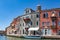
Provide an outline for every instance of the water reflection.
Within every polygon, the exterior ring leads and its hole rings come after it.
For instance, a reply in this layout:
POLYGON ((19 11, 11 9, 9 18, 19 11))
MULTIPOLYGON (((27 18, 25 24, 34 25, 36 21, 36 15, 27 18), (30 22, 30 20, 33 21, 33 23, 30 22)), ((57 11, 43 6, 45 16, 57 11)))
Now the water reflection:
POLYGON ((0 40, 60 40, 60 39, 30 39, 20 38, 12 37, 4 36, 0 36, 0 40))
POLYGON ((8 40, 41 40, 39 39, 29 39, 21 38, 11 37, 7 37, 8 40))
POLYGON ((7 37, 8 40, 60 40, 60 39, 29 39, 21 38, 11 37, 7 37))

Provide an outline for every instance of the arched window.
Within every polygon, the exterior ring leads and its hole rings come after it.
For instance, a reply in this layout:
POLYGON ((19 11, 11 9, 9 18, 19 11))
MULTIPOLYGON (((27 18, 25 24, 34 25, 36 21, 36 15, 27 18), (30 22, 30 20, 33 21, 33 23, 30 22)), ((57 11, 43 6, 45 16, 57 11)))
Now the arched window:
POLYGON ((44 13, 43 16, 43 18, 48 18, 48 13, 44 13))
POLYGON ((39 18, 39 14, 37 14, 36 17, 39 18))
POLYGON ((45 14, 43 14, 43 18, 45 18, 45 14))
POLYGON ((39 24, 37 20, 37 26, 39 24))
POLYGON ((30 23, 32 26, 32 21, 30 23))
POLYGON ((48 13, 45 14, 46 18, 48 18, 48 13))

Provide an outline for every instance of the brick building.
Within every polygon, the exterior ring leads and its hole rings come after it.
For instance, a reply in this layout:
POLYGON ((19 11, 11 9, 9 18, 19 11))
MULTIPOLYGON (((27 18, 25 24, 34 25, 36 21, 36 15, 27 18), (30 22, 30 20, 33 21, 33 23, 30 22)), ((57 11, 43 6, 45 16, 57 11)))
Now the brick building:
POLYGON ((40 28, 42 35, 46 35, 44 36, 49 35, 47 36, 52 35, 59 35, 60 33, 60 8, 54 8, 54 9, 42 10, 40 12, 40 28))

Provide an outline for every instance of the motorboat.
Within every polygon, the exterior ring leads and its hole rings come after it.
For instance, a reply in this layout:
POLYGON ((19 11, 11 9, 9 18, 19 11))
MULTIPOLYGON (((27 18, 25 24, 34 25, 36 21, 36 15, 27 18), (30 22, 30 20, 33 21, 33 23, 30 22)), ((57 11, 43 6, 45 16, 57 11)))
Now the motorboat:
POLYGON ((34 36, 22 36, 25 38, 32 38, 33 39, 37 38, 41 38, 41 36, 37 36, 33 35, 34 36))

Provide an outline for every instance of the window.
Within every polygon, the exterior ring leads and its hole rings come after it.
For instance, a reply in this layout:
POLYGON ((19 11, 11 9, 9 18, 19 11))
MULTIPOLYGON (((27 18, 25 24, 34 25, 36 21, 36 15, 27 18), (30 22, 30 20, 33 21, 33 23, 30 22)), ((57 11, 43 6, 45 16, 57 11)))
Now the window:
POLYGON ((45 14, 46 18, 48 18, 48 13, 45 14))
POLYGON ((26 10, 26 14, 30 13, 29 12, 29 10, 26 10))
POLYGON ((47 29, 45 29, 45 35, 47 35, 47 29))
POLYGON ((48 13, 44 13, 46 14, 43 14, 43 18, 48 18, 48 13))
POLYGON ((20 25, 21 27, 21 24, 20 25))
POLYGON ((14 26, 12 26, 12 29, 16 27, 14 26))
POLYGON ((60 35, 60 30, 58 30, 58 35, 60 35))
POLYGON ((58 15, 60 18, 60 11, 58 15))
POLYGON ((60 20, 58 23, 58 26, 60 26, 60 20))
POLYGON ((32 18, 33 18, 32 14, 31 17, 32 18))
POLYGON ((23 29, 23 33, 24 35, 24 31, 23 29))
POLYGON ((39 15, 37 13, 36 17, 39 18, 39 15))
POLYGON ((14 33, 14 31, 11 32, 14 33))
POLYGON ((49 26, 50 26, 50 22, 42 22, 42 26, 46 25, 49 26))
POLYGON ((52 21, 52 26, 55 26, 56 24, 56 23, 53 19, 52 21))
POLYGON ((42 22, 42 26, 44 26, 44 22, 42 22))
POLYGON ((13 32, 16 34, 17 34, 17 31, 13 32))
POLYGON ((32 25, 32 22, 29 23, 32 25))
POLYGON ((43 18, 45 18, 45 14, 43 14, 43 18))
POLYGON ((46 25, 49 26, 50 24, 50 22, 46 22, 46 25))
POLYGON ((37 20, 37 24, 38 26, 38 22, 37 20))
POLYGON ((24 22, 23 25, 24 27, 24 22))

